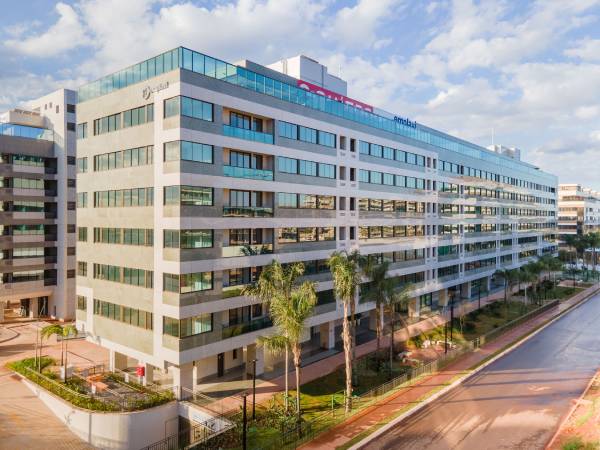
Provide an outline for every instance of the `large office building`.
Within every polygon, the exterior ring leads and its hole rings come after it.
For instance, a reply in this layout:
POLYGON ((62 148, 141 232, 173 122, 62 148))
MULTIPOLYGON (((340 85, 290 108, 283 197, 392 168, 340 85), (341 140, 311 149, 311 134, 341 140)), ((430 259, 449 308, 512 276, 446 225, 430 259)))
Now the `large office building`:
POLYGON ((73 319, 75 314, 76 188, 76 166, 75 111, 77 100, 76 91, 60 90, 29 103, 27 109, 14 109, 0 115, 0 203, 1 207, 0 238, 0 321, 4 316, 5 308, 31 317, 44 316, 60 319, 73 319))
POLYGON ((582 187, 580 184, 560 184, 558 194, 558 233, 562 242, 566 236, 571 235, 581 235, 600 231, 600 193, 591 189, 582 187))
MULTIPOLYGON (((347 97, 346 83, 309 58, 294 58, 266 67, 246 60, 233 65, 184 48, 177 48, 81 87, 78 96, 78 197, 77 325, 94 341, 111 350, 111 364, 119 369, 136 360, 151 378, 157 368, 177 385, 190 388, 200 381, 250 369, 255 358, 259 374, 274 367, 278 360, 256 346, 257 337, 272 332, 267 306, 240 294, 243 286, 257 279, 262 267, 276 259, 284 263, 304 261, 307 279, 317 281, 318 301, 315 315, 308 320, 307 341, 328 350, 334 347, 343 310, 335 300, 326 260, 333 251, 357 250, 380 261, 390 261, 390 274, 399 284, 412 282, 415 296, 405 313, 415 317, 447 305, 450 298, 473 298, 473 286, 490 286, 496 269, 519 266, 542 254, 555 252, 557 178, 519 160, 516 152, 491 151, 347 97)), ((358 302, 357 310, 366 325, 376 319, 373 303, 358 302)))

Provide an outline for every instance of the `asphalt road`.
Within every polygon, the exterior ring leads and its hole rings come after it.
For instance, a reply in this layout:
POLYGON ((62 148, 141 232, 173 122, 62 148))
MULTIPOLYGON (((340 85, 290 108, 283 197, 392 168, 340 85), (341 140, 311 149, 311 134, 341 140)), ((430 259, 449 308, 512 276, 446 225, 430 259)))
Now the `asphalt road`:
POLYGON ((572 400, 579 397, 600 365, 600 294, 567 314, 511 352, 493 363, 463 384, 367 444, 363 449, 425 449, 429 450, 446 449, 542 449, 552 436, 559 422, 573 404, 572 400))

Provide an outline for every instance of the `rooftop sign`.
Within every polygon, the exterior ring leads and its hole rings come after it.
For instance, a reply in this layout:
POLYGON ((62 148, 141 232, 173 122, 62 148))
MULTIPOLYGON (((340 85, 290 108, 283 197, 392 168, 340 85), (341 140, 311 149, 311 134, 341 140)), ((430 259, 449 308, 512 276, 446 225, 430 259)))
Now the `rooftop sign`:
POLYGON ((372 113, 374 108, 370 105, 350 98, 346 96, 329 90, 306 81, 302 80, 297 80, 297 86, 301 88, 310 92, 318 94, 339 102, 344 103, 349 105, 372 113))

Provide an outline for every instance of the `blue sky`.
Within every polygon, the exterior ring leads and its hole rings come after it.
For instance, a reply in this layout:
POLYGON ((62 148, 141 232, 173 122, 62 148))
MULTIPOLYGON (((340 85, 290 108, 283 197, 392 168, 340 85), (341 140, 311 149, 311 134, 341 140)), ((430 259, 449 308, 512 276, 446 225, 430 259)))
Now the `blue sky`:
POLYGON ((3 0, 0 30, 0 111, 63 86, 74 88, 90 80, 181 44, 232 62, 245 58, 264 64, 303 52, 329 66, 332 73, 339 74, 349 82, 348 95, 485 146, 493 142, 522 148, 523 159, 559 175, 561 182, 579 182, 600 190, 600 58, 600 0, 487 1, 335 0, 240 0, 236 1, 146 0, 79 0, 58 2, 47 0, 3 0))

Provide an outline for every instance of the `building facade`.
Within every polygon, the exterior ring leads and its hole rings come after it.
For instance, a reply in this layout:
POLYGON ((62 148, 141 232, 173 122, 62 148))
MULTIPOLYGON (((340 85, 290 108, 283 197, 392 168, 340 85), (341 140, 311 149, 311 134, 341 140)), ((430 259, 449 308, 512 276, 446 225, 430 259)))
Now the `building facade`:
POLYGON ((2 210, 0 241, 1 256, 0 265, 0 312, 4 315, 5 308, 20 309, 21 313, 31 317, 46 316, 63 320, 75 318, 75 274, 76 166, 75 111, 77 100, 76 91, 60 90, 32 102, 27 109, 14 109, 0 115, 0 191, 2 210))
MULTIPOLYGON (((256 346, 257 337, 272 332, 267 306, 240 294, 243 286, 257 279, 261 269, 275 258, 283 263, 304 261, 307 279, 318 282, 319 301, 305 338, 327 350, 334 347, 343 310, 334 297, 326 260, 333 251, 354 250, 391 263, 390 274, 400 284, 412 282, 415 296, 405 314, 416 316, 447 305, 451 297, 472 298, 474 285, 489 287, 496 269, 519 266, 541 254, 555 252, 557 178, 523 162, 485 149, 405 119, 373 114, 367 104, 308 92, 300 80, 246 60, 235 66, 184 48, 178 48, 81 87, 78 95, 78 166, 87 168, 78 174, 78 230, 77 323, 94 341, 110 349, 112 366, 123 369, 129 356, 144 366, 149 379, 157 368, 173 377, 173 384, 189 387, 200 381, 252 366, 246 363, 257 358, 257 373, 270 369, 279 361, 256 346)), ((374 304, 357 301, 357 311, 366 323, 375 321, 374 304)))
POLYGON ((600 193, 588 188, 585 188, 578 184, 560 184, 558 194, 558 232, 562 242, 567 235, 581 235, 600 231, 600 193))

